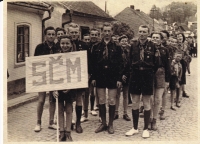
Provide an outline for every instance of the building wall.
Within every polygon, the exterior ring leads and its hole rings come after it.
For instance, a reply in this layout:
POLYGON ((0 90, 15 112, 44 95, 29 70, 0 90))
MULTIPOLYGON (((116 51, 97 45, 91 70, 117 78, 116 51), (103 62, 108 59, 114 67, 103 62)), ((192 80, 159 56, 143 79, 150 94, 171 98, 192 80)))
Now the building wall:
MULTIPOLYGON (((59 6, 55 6, 57 7, 54 7, 54 9, 51 15, 51 19, 47 20, 45 23, 45 27, 52 26, 56 29, 58 27, 62 27, 62 18, 63 12, 64 14, 66 10, 63 8, 59 6)), ((48 15, 47 11, 46 13, 45 11, 44 17, 47 17, 48 15)))
POLYGON ((30 25, 30 44, 29 55, 32 56, 34 55, 34 52, 37 45, 42 42, 42 37, 41 33, 42 29, 42 18, 41 14, 36 13, 36 11, 28 11, 29 8, 26 8, 26 11, 22 8, 18 6, 12 6, 8 5, 7 14, 7 66, 9 74, 10 75, 8 79, 8 93, 14 93, 12 92, 22 91, 19 89, 24 89, 25 87, 25 63, 20 63, 20 65, 16 63, 16 40, 17 36, 16 32, 17 24, 25 24, 23 23, 30 25))
MULTIPOLYGON (((79 24, 79 26, 89 27, 90 29, 93 28, 94 28, 95 22, 108 22, 108 21, 96 18, 94 18, 82 17, 73 15, 72 18, 72 22, 79 24)), ((63 17, 63 21, 68 21, 69 18, 68 15, 64 14, 63 17)), ((68 25, 65 25, 64 28, 67 32, 68 25)))

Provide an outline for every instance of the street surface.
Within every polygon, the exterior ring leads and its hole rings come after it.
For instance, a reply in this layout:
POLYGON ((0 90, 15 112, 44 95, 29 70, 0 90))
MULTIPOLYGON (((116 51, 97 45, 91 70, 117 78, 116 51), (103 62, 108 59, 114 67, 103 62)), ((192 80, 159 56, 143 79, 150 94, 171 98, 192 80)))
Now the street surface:
MULTIPOLYGON (((71 134, 74 141, 198 141, 198 106, 197 83, 198 79, 197 62, 197 58, 193 58, 191 64, 191 76, 187 76, 187 80, 186 91, 191 98, 182 98, 181 108, 175 107, 177 111, 172 111, 170 108, 170 95, 168 94, 166 110, 166 120, 157 120, 158 130, 156 131, 150 131, 150 138, 144 139, 142 138, 143 122, 143 118, 139 118, 139 133, 133 136, 127 137, 125 135, 126 132, 132 128, 132 121, 127 122, 122 118, 123 114, 122 99, 121 95, 120 102, 119 115, 119 119, 114 121, 114 125, 115 133, 112 135, 107 132, 102 132, 97 134, 93 131, 99 126, 98 116, 93 116, 89 114, 89 121, 82 123, 83 133, 81 134, 76 133, 74 129, 71 134)), ((42 121, 42 128, 41 132, 37 133, 33 131, 37 121, 36 116, 36 110, 37 102, 33 102, 19 107, 15 109, 9 111, 7 115, 8 117, 7 122, 8 134, 8 142, 56 142, 56 130, 48 129, 49 119, 48 102, 48 98, 46 98, 43 114, 42 121)), ((128 107, 128 115, 132 118, 131 111, 131 107, 128 107)), ((75 113, 74 113, 73 116, 75 120, 75 113)), ((108 120, 108 114, 107 116, 107 122, 108 120)))

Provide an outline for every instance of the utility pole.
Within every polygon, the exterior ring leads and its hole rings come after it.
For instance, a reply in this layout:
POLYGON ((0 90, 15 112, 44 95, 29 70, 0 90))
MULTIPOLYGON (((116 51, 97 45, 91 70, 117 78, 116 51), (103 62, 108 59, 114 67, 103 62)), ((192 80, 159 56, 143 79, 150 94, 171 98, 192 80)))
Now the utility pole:
POLYGON ((153 27, 152 31, 154 31, 154 11, 157 11, 156 7, 154 7, 150 10, 153 11, 153 27))
POLYGON ((105 1, 105 11, 107 14, 107 1, 105 1))

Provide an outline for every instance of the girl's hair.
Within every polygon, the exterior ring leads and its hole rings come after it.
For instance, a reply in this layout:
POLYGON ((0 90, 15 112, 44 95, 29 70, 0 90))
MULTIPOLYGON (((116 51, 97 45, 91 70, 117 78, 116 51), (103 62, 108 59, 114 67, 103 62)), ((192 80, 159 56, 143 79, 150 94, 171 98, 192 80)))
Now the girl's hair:
POLYGON ((69 39, 72 45, 72 51, 76 51, 76 47, 73 41, 72 40, 71 36, 65 35, 64 35, 60 37, 59 42, 60 44, 61 39, 65 39, 65 38, 69 39))
POLYGON ((186 38, 185 35, 182 33, 180 32, 176 34, 176 38, 178 35, 182 35, 183 39, 182 43, 183 41, 184 43, 186 38))
POLYGON ((66 33, 65 29, 58 27, 57 27, 55 31, 56 31, 56 36, 58 31, 63 31, 65 35, 66 33))

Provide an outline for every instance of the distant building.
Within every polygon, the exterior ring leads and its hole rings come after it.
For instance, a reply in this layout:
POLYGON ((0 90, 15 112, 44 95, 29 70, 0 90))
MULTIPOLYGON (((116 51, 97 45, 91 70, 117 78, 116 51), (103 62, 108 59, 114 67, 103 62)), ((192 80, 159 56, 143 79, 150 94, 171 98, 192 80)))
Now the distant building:
POLYGON ((50 4, 54 7, 54 11, 52 14, 52 18, 49 20, 48 20, 46 24, 47 26, 52 25, 55 27, 61 27, 63 26, 66 31, 69 23, 65 23, 69 21, 69 13, 73 14, 72 15, 72 22, 76 23, 80 25, 80 31, 81 29, 80 37, 82 40, 83 35, 90 32, 89 31, 90 29, 95 27, 96 28, 101 29, 104 22, 110 22, 114 21, 114 18, 113 18, 92 2, 90 1, 66 1, 58 2, 52 1, 54 2, 47 2, 50 4))
MULTIPOLYGON (((90 1, 66 1, 64 2, 63 2, 69 9, 73 11, 73 17, 72 21, 80 25, 81 31, 81 36, 79 37, 83 38, 81 37, 86 33, 88 33, 90 28, 94 28, 95 27, 100 29, 101 27, 102 29, 102 24, 105 22, 111 22, 115 20, 114 18, 110 16, 104 11, 92 2, 90 1)), ((63 22, 66 18, 67 20, 67 16, 65 14, 63 17, 63 22)), ((67 25, 64 27, 67 28, 67 25)))
MULTIPOLYGON (((140 25, 148 25, 150 28, 152 32, 153 26, 153 19, 151 18, 146 14, 138 9, 136 9, 135 10, 134 5, 130 5, 132 6, 126 8, 119 13, 114 17, 115 19, 121 22, 123 22, 129 25, 131 29, 133 29, 136 36, 137 38, 138 34, 138 29, 140 25)), ((154 27, 155 31, 159 31, 165 29, 160 25, 159 25, 157 21, 154 21, 154 27)))

